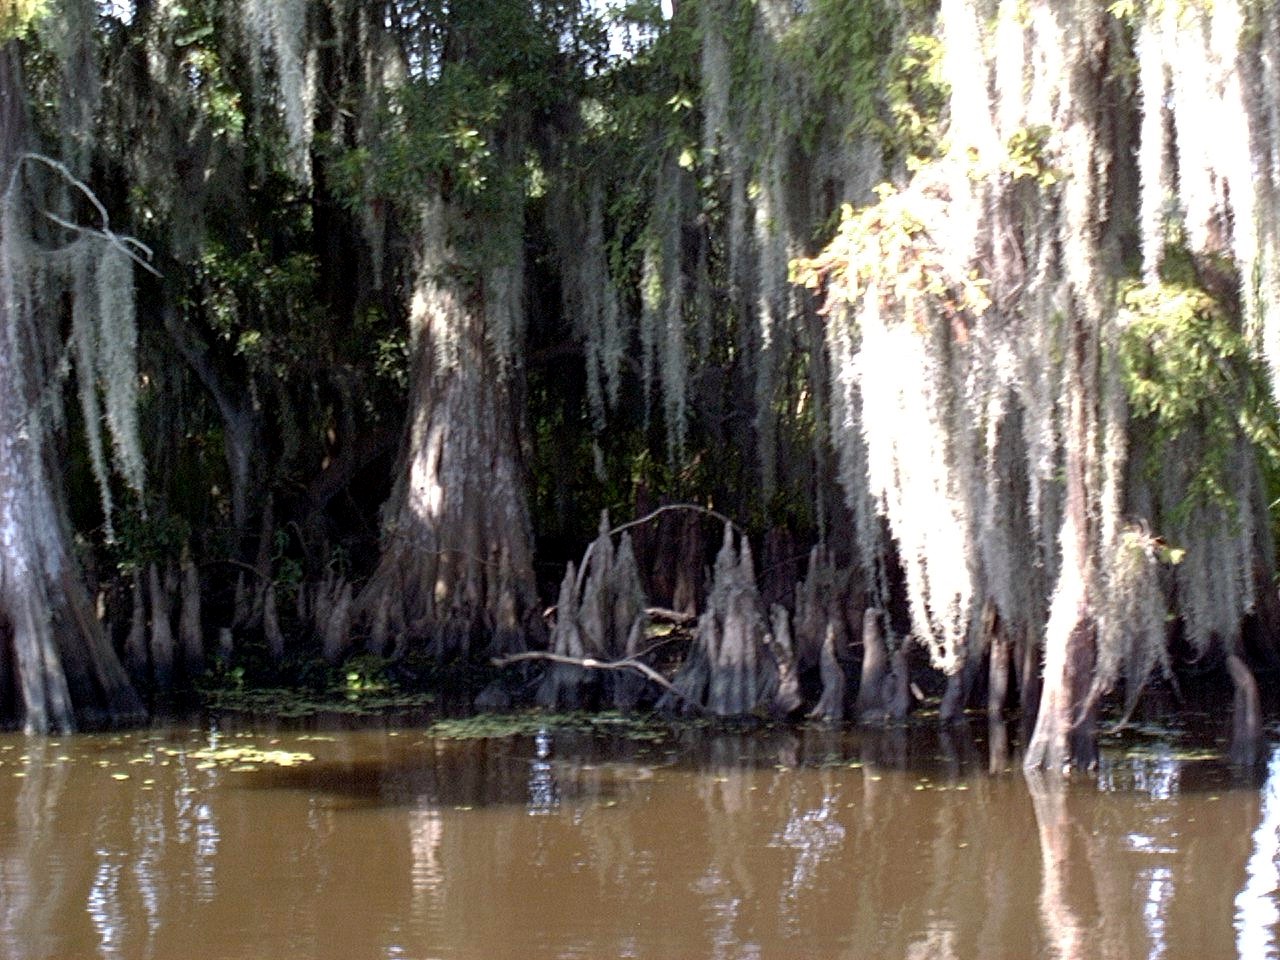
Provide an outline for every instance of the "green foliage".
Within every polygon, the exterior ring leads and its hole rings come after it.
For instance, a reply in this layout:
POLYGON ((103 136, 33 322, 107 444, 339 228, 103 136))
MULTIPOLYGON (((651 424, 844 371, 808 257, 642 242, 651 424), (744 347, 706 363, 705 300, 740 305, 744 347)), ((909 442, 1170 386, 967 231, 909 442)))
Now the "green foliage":
POLYGON ((448 195, 473 200, 480 198, 495 177, 505 174, 494 151, 495 128, 512 102, 512 84, 507 80, 486 78, 469 64, 446 64, 435 82, 414 84, 401 90, 394 107, 402 119, 401 136, 393 138, 375 173, 385 193, 396 197, 417 198, 424 183, 437 183, 448 195))
MULTIPOLYGON (((238 773, 255 770, 263 765, 290 767, 315 761, 315 756, 307 752, 265 749, 248 744, 240 744, 233 746, 216 748, 208 747, 186 753, 187 758, 197 761, 196 769, 209 769, 220 765, 238 773)), ((176 749, 172 755, 182 755, 176 749)))
POLYGON ((159 31, 154 41, 172 48, 168 54, 186 81, 185 94, 191 98, 196 114, 216 137, 240 139, 246 132, 246 119, 242 94, 235 77, 233 63, 235 51, 227 44, 233 25, 229 20, 226 5, 213 0, 186 0, 168 5, 163 17, 154 18, 153 30, 159 31))
POLYGON ((1164 15, 1167 11, 1172 13, 1179 26, 1189 26, 1199 15, 1212 13, 1212 0, 1115 0, 1107 8, 1108 12, 1118 20, 1128 23, 1135 22, 1142 18, 1158 18, 1164 15))
POLYGON ((873 0, 813 0, 776 34, 756 3, 727 3, 723 23, 730 59, 729 87, 733 98, 731 109, 738 114, 737 125, 747 140, 760 140, 766 123, 782 125, 775 132, 774 143, 793 141, 802 152, 811 151, 831 123, 839 125, 834 134, 841 140, 862 131, 882 129, 886 52, 892 46, 894 16, 886 4, 873 0))
POLYGON ((220 53, 212 43, 215 28, 211 23, 206 24, 175 39, 175 45, 184 51, 181 62, 182 68, 192 80, 191 90, 202 115, 206 118, 212 133, 221 138, 239 138, 244 134, 245 116, 240 92, 230 81, 223 66, 220 53))
POLYGON ((834 132, 842 139, 877 126, 881 115, 884 83, 884 51, 891 45, 893 18, 881 3, 865 0, 817 0, 779 42, 784 61, 799 73, 807 88, 803 108, 787 119, 795 128, 800 148, 811 151, 826 125, 834 120, 838 127, 834 132))
POLYGON ((204 706, 216 711, 298 718, 327 713, 374 715, 420 709, 434 702, 434 695, 419 690, 420 678, 409 679, 409 673, 386 658, 362 653, 337 666, 318 658, 305 658, 281 663, 268 661, 265 650, 250 643, 238 649, 233 661, 216 660, 197 685, 204 706))
POLYGON ((370 695, 383 694, 393 687, 390 672, 390 662, 384 658, 373 654, 361 654, 348 659, 344 665, 343 675, 346 699, 354 701, 370 695))
POLYGON ((1185 252, 1173 246, 1166 253, 1165 279, 1152 284, 1132 282, 1122 288, 1119 296, 1122 331, 1118 348, 1132 413, 1152 428, 1152 449, 1158 452, 1182 435, 1193 431, 1209 443, 1208 455, 1197 466, 1187 492, 1188 505, 1198 500, 1229 505, 1233 498, 1226 484, 1226 459, 1232 445, 1239 437, 1251 442, 1272 466, 1280 462, 1280 434, 1264 371, 1241 330, 1235 312, 1187 276, 1185 252))
POLYGON ((282 258, 259 243, 239 252, 215 240, 208 243, 199 263, 198 279, 203 289, 205 317, 217 336, 229 344, 253 371, 285 379, 315 352, 316 339, 326 325, 317 293, 317 262, 311 254, 286 253, 282 258))
POLYGON ((276 530, 273 539, 272 566, 273 570, 273 583, 287 599, 295 596, 304 579, 304 572, 301 562, 289 553, 290 537, 285 530, 276 530))
POLYGON ((119 572, 130 575, 154 563, 162 564, 178 558, 191 538, 191 528, 183 517, 156 512, 146 517, 136 508, 122 511, 116 521, 116 541, 111 547, 119 572))
POLYGON ((506 206, 528 194, 535 167, 530 166, 520 140, 527 121, 557 111, 580 89, 586 66, 602 62, 608 42, 601 18, 569 2, 531 5, 500 0, 473 0, 465 4, 426 3, 417 14, 426 38, 408 82, 395 91, 378 121, 380 135, 368 145, 349 149, 330 142, 320 145, 330 158, 333 188, 353 206, 384 197, 414 210, 428 187, 475 214, 506 206))
POLYGON ((904 157, 910 168, 941 158, 946 149, 943 126, 951 91, 942 74, 943 47, 941 39, 929 33, 912 33, 903 40, 903 48, 891 70, 885 89, 891 122, 884 132, 885 143, 896 153, 904 157))
POLYGON ((215 711, 276 717, 284 719, 312 717, 321 714, 341 714, 367 716, 421 709, 435 702, 432 694, 395 689, 363 693, 351 698, 345 684, 321 691, 278 687, 224 686, 209 682, 201 691, 204 707, 215 711))

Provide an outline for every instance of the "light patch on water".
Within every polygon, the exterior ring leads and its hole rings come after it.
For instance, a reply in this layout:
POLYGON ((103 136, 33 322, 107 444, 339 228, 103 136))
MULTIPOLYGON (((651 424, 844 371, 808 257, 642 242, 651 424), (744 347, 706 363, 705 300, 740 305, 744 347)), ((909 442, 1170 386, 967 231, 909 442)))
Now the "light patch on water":
POLYGON ((1167 867, 1156 867, 1146 873, 1147 888, 1145 901, 1143 905, 1143 919, 1150 941, 1148 960, 1161 960, 1167 953, 1166 920, 1169 906, 1174 888, 1172 870, 1167 867))
POLYGON ((199 803, 194 807, 195 821, 194 872, 198 886, 198 895, 201 902, 212 902, 216 894, 215 871, 215 861, 221 838, 216 818, 210 805, 206 803, 199 803))
POLYGON ((845 838, 845 827, 835 819, 836 801, 829 795, 824 797, 819 807, 792 815, 782 830, 770 842, 769 846, 787 848, 795 852, 796 858, 789 882, 783 889, 783 900, 795 900, 813 883, 814 875, 819 865, 838 851, 845 838))
POLYGON ((1173 798, 1177 793, 1181 768, 1181 764, 1166 752, 1159 756, 1148 758, 1136 758, 1132 759, 1134 784, 1137 789, 1148 794, 1152 799, 1165 800, 1173 798))
POLYGON ((161 909, 159 892, 162 882, 157 875, 157 862, 162 855, 167 840, 163 817, 153 801, 138 806, 133 817, 133 835, 140 852, 134 860, 133 869, 145 915, 149 936, 154 938, 159 929, 161 909))
POLYGON ((716 960, 743 960, 747 957, 759 955, 759 944, 744 943, 735 931, 744 899, 734 894, 733 885, 716 864, 712 864, 707 871, 693 884, 693 889, 705 902, 703 908, 707 916, 709 934, 714 946, 712 957, 716 960))
POLYGON ((950 927, 934 925, 927 930, 923 939, 914 942, 909 945, 906 954, 907 960, 953 960, 957 957, 956 946, 956 931, 950 927))
POLYGON ((1280 885, 1280 871, 1277 867, 1277 860, 1280 856, 1280 748, 1275 748, 1268 763, 1268 776, 1263 791, 1261 820, 1253 835, 1253 851, 1246 866, 1246 882, 1235 900, 1236 914, 1234 923, 1238 956, 1247 960, 1274 960, 1277 956, 1275 932, 1280 916, 1276 898, 1280 885))
POLYGON ((1136 852, 1148 854, 1170 854, 1177 853, 1175 849, 1162 842, 1155 837, 1145 833, 1131 833, 1126 836, 1126 842, 1130 849, 1136 852))
POLYGON ((535 737, 535 750, 536 760, 531 764, 528 785, 528 800, 526 808, 528 815, 547 815, 558 809, 560 800, 558 787, 550 760, 554 743, 549 729, 544 728, 539 730, 535 737))
POLYGON ((120 897, 120 880, 123 857, 107 849, 96 850, 99 861, 86 903, 87 911, 98 937, 101 957, 105 960, 121 956, 121 933, 124 925, 120 897))
POLYGON ((414 810, 411 815, 410 828, 412 860, 411 881, 415 899, 418 903, 419 913, 423 912, 426 905, 434 901, 442 886, 445 876, 440 857, 440 845, 443 833, 443 824, 438 810, 414 810))
POLYGON ((1171 747, 1162 743, 1140 751, 1132 751, 1118 758, 1109 760, 1105 757, 1098 773, 1097 788, 1103 793, 1138 791, 1155 800, 1165 801, 1175 799, 1179 794, 1182 769, 1183 764, 1187 758, 1181 756, 1171 747))

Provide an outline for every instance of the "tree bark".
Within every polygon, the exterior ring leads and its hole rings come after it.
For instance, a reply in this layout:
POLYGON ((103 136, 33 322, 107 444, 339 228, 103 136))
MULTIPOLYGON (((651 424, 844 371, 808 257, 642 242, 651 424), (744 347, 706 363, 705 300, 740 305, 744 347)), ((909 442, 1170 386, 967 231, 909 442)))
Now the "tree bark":
POLYGON ((188 682, 198 678, 204 671, 205 663, 204 644, 202 628, 200 583, 198 570, 188 551, 184 551, 181 563, 181 601, 179 619, 179 638, 183 670, 188 682))
POLYGON ((151 621, 149 645, 152 679, 156 691, 168 692, 173 688, 174 643, 170 619, 169 593, 165 588, 156 564, 152 563, 148 568, 148 592, 151 621))
POLYGON ((385 608, 393 630, 441 659, 470 655, 475 639, 492 655, 525 649, 524 618, 535 602, 530 523, 516 432, 519 417, 513 401, 517 372, 512 359, 498 356, 486 297, 497 294, 495 285, 465 269, 449 238, 458 216, 440 199, 428 203, 423 215, 425 237, 415 285, 410 319, 413 350, 409 421, 395 488, 384 510, 383 548, 380 563, 357 604, 363 618, 385 608))
POLYGON ((138 571, 132 575, 132 608, 130 628, 124 643, 124 652, 125 664, 133 682, 146 687, 150 682, 150 664, 147 646, 147 637, 146 624, 147 620, 146 605, 142 588, 142 573, 138 571))
POLYGON ((994 775, 1005 772, 1009 765, 1009 735, 1008 726, 1004 720, 992 717, 988 719, 988 772, 994 775))
POLYGON ((352 617, 353 592, 351 584, 342 577, 336 577, 328 597, 328 614, 321 630, 322 650, 325 659, 331 663, 338 663, 345 655, 350 647, 350 632, 352 617))
POLYGON ((1096 699, 1091 694, 1097 655, 1097 629, 1094 608, 1094 572, 1092 546, 1096 539, 1095 504, 1089 486, 1088 451, 1093 440, 1091 411, 1095 408, 1098 393, 1096 372, 1098 337, 1081 304, 1076 304, 1070 321, 1066 372, 1067 411, 1064 431, 1066 490, 1061 535, 1062 561, 1046 627, 1043 688, 1035 726, 1023 761, 1026 769, 1064 770, 1070 767, 1091 768, 1096 762, 1095 723, 1096 699))
POLYGON ((0 192, 0 206, 14 215, 0 217, 0 642, 10 648, 13 656, 0 659, 13 663, 22 704, 14 712, 28 731, 72 730, 74 725, 140 719, 144 709, 102 630, 70 551, 68 525, 57 489, 61 472, 52 464, 43 423, 49 415, 41 408, 49 371, 44 369, 40 310, 45 304, 30 301, 20 289, 26 282, 15 259, 29 252, 21 198, 15 195, 22 181, 13 175, 27 140, 24 92, 16 40, 0 45, 0 192))
POLYGON ((821 652, 820 671, 822 682, 822 693, 819 701, 810 714, 811 718, 833 721, 843 720, 845 712, 846 678, 837 647, 838 632, 834 623, 828 620, 821 652))
POLYGON ((1089 768, 1096 763, 1095 723, 1096 699, 1091 693, 1097 656, 1097 632, 1091 597, 1092 579, 1089 546, 1090 542, 1083 447, 1087 441, 1081 391, 1076 389, 1072 398, 1069 426, 1074 432, 1067 445, 1066 467, 1067 481, 1066 504, 1062 535, 1063 551, 1062 568, 1051 606, 1047 627, 1043 682, 1036 722, 1023 763, 1026 769, 1064 770, 1070 767, 1089 768))
POLYGON ((775 716, 791 713, 796 706, 795 664, 789 637, 775 636, 774 628, 790 633, 784 618, 780 621, 776 610, 771 624, 756 585, 751 548, 745 535, 736 546, 732 525, 726 524, 723 543, 717 557, 706 609, 699 618, 696 639, 673 683, 679 697, 667 691, 657 708, 687 711, 688 702, 705 704, 707 711, 720 717, 775 716))
MULTIPOLYGON (((778 669, 777 691, 773 697, 774 712, 781 717, 789 716, 801 707, 802 701, 797 664, 792 641, 787 609, 778 603, 771 607, 772 634, 765 639, 778 669)), ((840 716, 834 719, 843 719, 843 697, 844 693, 843 674, 841 670, 840 699, 841 707, 840 716)))
POLYGON ((538 688, 536 699, 538 705, 551 710, 580 710, 587 705, 596 688, 596 678, 581 664, 587 653, 580 622, 579 599, 577 593, 577 580, 574 564, 570 563, 563 578, 556 609, 556 622, 551 635, 551 653, 561 659, 552 661, 538 688))
POLYGON ((906 719, 911 708, 913 697, 909 671, 908 648, 909 638, 900 643, 891 658, 891 671, 887 684, 889 693, 886 719, 893 721, 902 721, 906 719))
POLYGON ((223 421, 224 454, 228 469, 233 524, 238 539, 244 537, 248 531, 251 505, 256 484, 255 467, 261 447, 261 416, 252 403, 249 392, 228 382, 209 357, 209 347, 179 319, 176 307, 166 299, 162 312, 165 327, 178 351, 211 395, 223 421))
POLYGON ((284 654, 285 640, 280 625, 277 598, 274 582, 266 586, 263 609, 263 630, 267 645, 268 654, 272 662, 277 664, 281 662, 284 654))
POLYGON ((1025 624, 1020 624, 1015 628, 1014 651, 1014 665, 1018 684, 1019 724, 1019 733, 1023 742, 1029 742, 1035 724, 1040 702, 1041 686, 1040 648, 1025 624))
POLYGON ((885 719, 886 713, 885 687, 890 671, 889 657, 884 639, 881 621, 883 614, 879 609, 869 608, 863 614, 863 657, 860 682, 855 709, 860 720, 873 722, 885 719))
POLYGON ((1226 666, 1234 688, 1232 724, 1232 737, 1229 756, 1232 762, 1241 765, 1252 765, 1259 760, 1262 733, 1259 691, 1255 677, 1245 661, 1238 651, 1233 650, 1227 655, 1226 666))
POLYGON ((989 655, 989 673, 987 697, 987 711, 989 719, 993 722, 1002 721, 1005 707, 1008 699, 1012 646, 1008 638, 998 623, 994 623, 990 632, 989 655))
POLYGON ((943 724, 955 724, 964 721, 964 712, 974 685, 976 673, 981 668, 981 658, 966 654, 958 670, 946 678, 946 685, 940 706, 939 717, 943 724))

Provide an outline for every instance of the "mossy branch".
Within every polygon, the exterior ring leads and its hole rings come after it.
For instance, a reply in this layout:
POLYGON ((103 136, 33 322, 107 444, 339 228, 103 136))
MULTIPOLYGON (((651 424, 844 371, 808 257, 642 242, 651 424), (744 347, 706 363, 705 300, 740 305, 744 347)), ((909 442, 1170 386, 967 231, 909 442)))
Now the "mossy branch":
MULTIPOLYGON (((158 278, 163 276, 150 262, 154 255, 150 247, 132 237, 115 233, 111 230, 108 212, 93 190, 77 177, 62 163, 42 154, 27 152, 20 156, 19 160, 36 162, 51 169, 86 198, 99 215, 101 226, 96 229, 73 223, 49 211, 44 211, 44 216, 56 225, 74 233, 96 237, 105 241, 146 271, 158 278)), ((5 192, 11 192, 21 166, 14 168, 13 178, 5 192)))

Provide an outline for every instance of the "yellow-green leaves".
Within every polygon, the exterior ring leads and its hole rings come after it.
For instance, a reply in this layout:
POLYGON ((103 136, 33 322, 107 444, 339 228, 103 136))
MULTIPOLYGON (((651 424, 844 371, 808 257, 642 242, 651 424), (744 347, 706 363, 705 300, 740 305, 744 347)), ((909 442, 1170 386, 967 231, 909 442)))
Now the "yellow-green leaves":
POLYGON ((197 761, 197 769, 212 769, 218 767, 223 767, 238 771, 256 769, 262 765, 289 767, 314 761, 315 756, 307 752, 278 750, 265 750, 249 745, 240 745, 218 748, 207 748, 190 752, 187 756, 191 759, 197 761))
POLYGON ((1034 125, 1017 129, 1006 142, 1007 156, 1001 168, 1015 179, 1031 179, 1045 189, 1062 180, 1063 173, 1048 163, 1047 158, 1049 142, 1052 132, 1048 125, 1034 125))
POLYGON ((1131 283, 1122 289, 1120 297, 1121 342, 1120 355, 1127 382, 1130 401, 1136 414, 1155 418, 1172 427, 1187 426, 1220 407, 1232 409, 1238 427, 1254 433, 1260 411, 1245 401, 1251 396, 1256 363, 1234 315, 1207 291, 1190 283, 1163 281, 1149 284, 1131 283))
POLYGON ((1153 416, 1168 424, 1188 424, 1221 389, 1232 390, 1235 378, 1230 363, 1248 355, 1243 337, 1206 292, 1191 286, 1161 282, 1152 284, 1131 284, 1124 289, 1120 298, 1122 328, 1121 357, 1127 379, 1131 404, 1138 416, 1153 416))
POLYGON ((859 304, 865 296, 874 293, 884 305, 923 326, 931 315, 950 320, 958 331, 963 314, 981 314, 989 305, 985 282, 972 271, 961 272, 944 259, 943 251, 931 235, 927 224, 946 221, 946 200, 927 186, 900 191, 886 182, 877 187, 878 202, 858 211, 844 204, 838 234, 816 258, 797 259, 790 264, 790 279, 810 289, 825 289, 825 309, 859 304))
POLYGON ((35 21, 46 14, 49 0, 0 0, 0 43, 23 36, 35 21))

